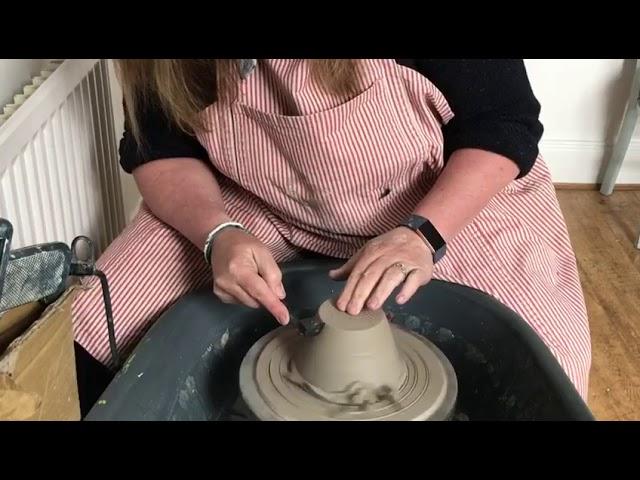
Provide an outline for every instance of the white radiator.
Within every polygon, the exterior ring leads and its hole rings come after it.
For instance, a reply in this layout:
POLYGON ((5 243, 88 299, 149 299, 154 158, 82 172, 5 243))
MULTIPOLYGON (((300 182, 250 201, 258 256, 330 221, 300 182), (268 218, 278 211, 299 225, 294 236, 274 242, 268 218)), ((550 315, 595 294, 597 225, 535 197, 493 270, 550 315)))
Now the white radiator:
POLYGON ((108 70, 106 60, 65 60, 0 127, 0 216, 11 221, 14 227, 12 248, 50 241, 63 241, 69 244, 76 235, 88 235, 94 242, 101 253, 121 230, 125 223, 122 194, 117 161, 117 142, 115 137, 108 70))

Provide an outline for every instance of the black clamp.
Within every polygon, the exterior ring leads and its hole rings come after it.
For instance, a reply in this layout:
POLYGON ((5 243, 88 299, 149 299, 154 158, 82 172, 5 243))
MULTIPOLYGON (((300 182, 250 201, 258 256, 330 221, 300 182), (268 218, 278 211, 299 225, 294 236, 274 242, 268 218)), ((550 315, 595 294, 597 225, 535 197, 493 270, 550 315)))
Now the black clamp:
POLYGON ((121 364, 120 357, 117 347, 115 333, 110 292, 107 278, 105 274, 96 268, 95 257, 95 248, 93 242, 87 236, 78 236, 72 241, 71 248, 71 267, 70 274, 74 276, 95 276, 99 278, 101 284, 107 322, 108 335, 112 362, 115 368, 118 370, 121 364))

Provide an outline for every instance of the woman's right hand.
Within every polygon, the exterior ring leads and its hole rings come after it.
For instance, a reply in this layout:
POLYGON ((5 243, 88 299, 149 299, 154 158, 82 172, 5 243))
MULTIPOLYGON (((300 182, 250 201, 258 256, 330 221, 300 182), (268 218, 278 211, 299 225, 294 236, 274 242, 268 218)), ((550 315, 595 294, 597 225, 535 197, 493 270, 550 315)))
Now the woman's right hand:
POLYGON ((265 245, 252 235, 240 229, 228 228, 220 232, 214 242, 212 249, 213 292, 225 303, 237 303, 253 308, 265 307, 283 326, 289 322, 289 313, 286 307, 282 302, 286 295, 281 281, 282 275, 280 270, 272 255, 265 245))

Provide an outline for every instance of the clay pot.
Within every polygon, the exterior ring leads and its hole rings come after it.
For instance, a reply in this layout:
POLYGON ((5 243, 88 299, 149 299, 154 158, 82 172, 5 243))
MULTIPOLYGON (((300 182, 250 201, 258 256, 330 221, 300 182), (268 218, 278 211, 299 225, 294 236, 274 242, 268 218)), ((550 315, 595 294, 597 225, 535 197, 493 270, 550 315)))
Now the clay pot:
POLYGON ((296 369, 302 378, 311 385, 326 392, 343 392, 355 384, 363 384, 375 389, 388 387, 392 390, 398 390, 407 375, 406 367, 401 358, 387 318, 382 310, 364 311, 356 317, 338 310, 331 299, 321 305, 317 314, 326 325, 317 336, 306 338, 299 342, 293 356, 293 361, 296 369))

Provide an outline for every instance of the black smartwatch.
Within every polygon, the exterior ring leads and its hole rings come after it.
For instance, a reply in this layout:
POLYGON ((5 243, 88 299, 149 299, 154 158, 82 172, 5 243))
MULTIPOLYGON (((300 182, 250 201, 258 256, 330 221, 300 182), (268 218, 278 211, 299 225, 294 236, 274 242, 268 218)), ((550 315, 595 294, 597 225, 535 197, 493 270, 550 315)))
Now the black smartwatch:
POLYGON ((434 264, 443 258, 446 252, 446 243, 445 241, 438 231, 429 220, 420 216, 413 214, 405 222, 400 225, 411 229, 418 233, 433 251, 433 262, 434 264))

